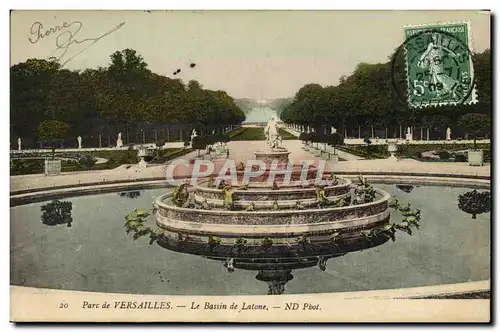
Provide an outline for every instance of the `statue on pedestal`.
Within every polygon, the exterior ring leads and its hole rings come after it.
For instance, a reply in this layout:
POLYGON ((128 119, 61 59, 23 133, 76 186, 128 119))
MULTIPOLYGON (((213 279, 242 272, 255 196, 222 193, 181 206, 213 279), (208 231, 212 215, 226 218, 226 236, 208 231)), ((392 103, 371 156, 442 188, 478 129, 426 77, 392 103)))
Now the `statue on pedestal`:
POLYGON ((118 137, 116 143, 116 147, 119 148, 123 146, 123 144, 121 136, 122 134, 120 133, 122 132, 118 133, 118 137))
POLYGON ((19 137, 17 141, 18 145, 18 151, 21 151, 22 148, 21 147, 22 141, 20 137, 19 137))
POLYGON ((195 129, 193 129, 193 130, 190 137, 191 137, 191 142, 193 139, 193 138, 198 136, 197 133, 195 129))
POLYGON ((451 140, 451 129, 449 126, 446 131, 446 139, 447 141, 451 140))
POLYGON ((82 140, 81 136, 79 136, 77 137, 78 145, 78 149, 81 149, 82 147, 81 142, 82 144, 82 140))
POLYGON ((272 149, 280 149, 282 140, 278 132, 278 125, 276 120, 274 116, 273 115, 265 127, 264 130, 267 145, 272 149))

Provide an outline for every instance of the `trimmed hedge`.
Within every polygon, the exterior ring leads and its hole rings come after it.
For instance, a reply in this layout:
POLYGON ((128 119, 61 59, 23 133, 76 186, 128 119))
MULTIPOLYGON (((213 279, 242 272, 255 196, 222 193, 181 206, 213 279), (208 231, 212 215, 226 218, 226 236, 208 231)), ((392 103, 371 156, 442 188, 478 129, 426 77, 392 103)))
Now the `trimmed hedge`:
MULTIPOLYGON (((85 155, 91 155, 97 157, 108 159, 108 162, 99 164, 93 164, 90 170, 101 170, 112 169, 124 164, 134 164, 138 162, 137 150, 117 150, 115 151, 97 151, 85 153, 85 155)), ((44 173, 44 160, 41 156, 40 159, 11 159, 10 164, 10 175, 22 175, 44 173)), ((156 150, 154 155, 151 158, 150 162, 155 163, 163 163, 193 151, 192 149, 174 148, 175 149, 156 150)), ((61 167, 63 172, 88 171, 89 169, 86 165, 74 160, 62 160, 61 167)), ((56 157, 68 156, 63 152, 58 154, 56 150, 56 157)), ((78 155, 73 152, 72 157, 82 157, 83 155, 78 155)))

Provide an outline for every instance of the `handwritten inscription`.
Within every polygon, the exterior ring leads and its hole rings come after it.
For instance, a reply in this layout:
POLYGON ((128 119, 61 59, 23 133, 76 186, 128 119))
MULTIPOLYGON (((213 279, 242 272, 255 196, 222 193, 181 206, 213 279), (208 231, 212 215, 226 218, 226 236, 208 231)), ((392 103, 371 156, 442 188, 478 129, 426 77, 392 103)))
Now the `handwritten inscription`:
POLYGON ((48 58, 54 60, 61 61, 61 66, 63 66, 103 38, 120 29, 125 23, 123 21, 108 31, 97 37, 91 38, 76 39, 77 36, 83 28, 83 23, 80 21, 64 22, 59 25, 52 26, 48 28, 44 28, 44 26, 41 22, 35 21, 30 28, 30 35, 28 39, 30 43, 35 44, 54 35, 55 37, 55 49, 48 58), (84 44, 84 48, 79 50, 71 56, 64 58, 72 46, 81 44, 84 44))

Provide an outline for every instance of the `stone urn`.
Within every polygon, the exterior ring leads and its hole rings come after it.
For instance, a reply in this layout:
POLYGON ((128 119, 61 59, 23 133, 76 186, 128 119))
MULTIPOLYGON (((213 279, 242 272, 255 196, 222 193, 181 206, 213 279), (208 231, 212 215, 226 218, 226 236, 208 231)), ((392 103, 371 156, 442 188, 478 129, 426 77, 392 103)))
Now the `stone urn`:
POLYGON ((397 142, 388 142, 388 152, 390 153, 390 157, 387 158, 390 160, 398 161, 396 160, 398 160, 395 154, 397 151, 397 142))
POLYGON ((483 166, 484 160, 484 154, 483 150, 479 149, 475 150, 474 149, 470 149, 469 151, 468 149, 468 162, 470 166, 483 166))
POLYGON ((138 148, 138 155, 139 161, 138 165, 146 167, 147 166, 147 162, 144 159, 149 156, 151 155, 147 148, 147 147, 142 146, 138 148))

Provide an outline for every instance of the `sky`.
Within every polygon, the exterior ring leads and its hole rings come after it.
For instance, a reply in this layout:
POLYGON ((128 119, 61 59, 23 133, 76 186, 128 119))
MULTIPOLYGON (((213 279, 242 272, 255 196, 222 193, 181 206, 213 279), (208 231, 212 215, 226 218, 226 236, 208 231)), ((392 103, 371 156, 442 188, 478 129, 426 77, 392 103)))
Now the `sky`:
POLYGON ((472 49, 478 53, 490 47, 490 13, 474 11, 204 11, 15 11, 11 15, 11 65, 35 58, 58 57, 67 69, 95 68, 110 65, 109 57, 113 52, 127 48, 135 49, 143 58, 153 72, 188 82, 193 79, 198 80, 207 89, 224 90, 236 98, 266 99, 292 97, 299 88, 305 84, 337 85, 341 75, 350 75, 359 62, 374 63, 387 62, 390 56, 403 41, 404 26, 448 22, 470 22, 471 27, 472 49), (177 76, 172 75, 178 69, 182 70, 177 76), (189 67, 191 63, 197 64, 194 68, 189 67))

